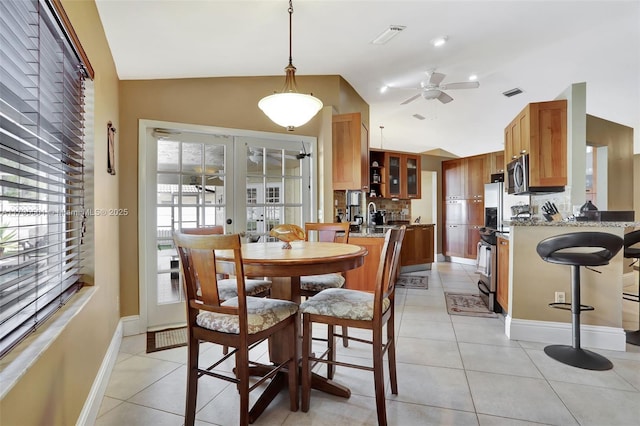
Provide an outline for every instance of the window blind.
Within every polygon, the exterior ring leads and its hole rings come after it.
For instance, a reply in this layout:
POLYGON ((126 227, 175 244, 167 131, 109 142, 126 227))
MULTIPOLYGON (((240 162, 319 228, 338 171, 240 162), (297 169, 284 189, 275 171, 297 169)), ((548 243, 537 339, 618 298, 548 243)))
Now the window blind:
POLYGON ((69 38, 54 4, 47 0, 2 0, 0 4, 0 357, 56 310, 80 287, 79 283, 84 220, 84 81, 86 70, 69 38))

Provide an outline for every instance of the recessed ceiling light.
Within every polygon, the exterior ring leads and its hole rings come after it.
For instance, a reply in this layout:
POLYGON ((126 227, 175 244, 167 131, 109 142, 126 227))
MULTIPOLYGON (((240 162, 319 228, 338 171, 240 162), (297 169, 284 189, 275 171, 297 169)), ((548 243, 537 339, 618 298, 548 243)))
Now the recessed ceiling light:
POLYGON ((388 90, 388 86, 384 85, 386 86, 382 86, 380 89, 380 93, 384 93, 388 90))
POLYGON ((476 81, 478 78, 479 77, 475 74, 473 74, 469 76, 469 81, 476 81))
POLYGON ((375 38, 370 42, 373 44, 384 44, 386 43, 406 28, 406 26, 396 25, 391 25, 375 38))
POLYGON ((431 42, 434 47, 440 47, 444 45, 447 42, 448 38, 447 36, 441 36, 432 40, 431 42))

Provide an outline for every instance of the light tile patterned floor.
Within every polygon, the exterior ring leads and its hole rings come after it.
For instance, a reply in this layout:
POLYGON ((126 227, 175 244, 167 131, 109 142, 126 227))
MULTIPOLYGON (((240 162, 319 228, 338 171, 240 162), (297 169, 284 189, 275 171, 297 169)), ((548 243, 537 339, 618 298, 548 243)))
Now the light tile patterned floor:
MULTIPOLYGON (((511 425, 542 424, 565 425, 640 425, 640 348, 628 345, 627 352, 596 351, 612 359, 613 371, 592 372, 563 365, 547 357, 543 351, 544 344, 508 340, 504 334, 502 319, 449 316, 446 311, 444 290, 475 292, 477 277, 472 266, 438 262, 429 273, 429 290, 398 290, 396 311, 399 394, 393 396, 387 388, 387 412, 390 425, 511 425)), ((183 418, 186 372, 186 348, 181 348, 145 354, 145 334, 125 338, 99 413, 96 425, 182 425, 183 418)), ((285 394, 279 395, 255 424, 264 425, 376 425, 373 380, 369 372, 338 367, 335 380, 351 387, 352 395, 348 400, 313 391, 310 412, 289 412, 285 394)), ((199 384, 197 425, 237 425, 238 402, 235 388, 225 382, 204 377, 199 384)), ((339 347, 339 358, 369 358, 368 347, 353 342, 349 348, 339 347)), ((202 363, 206 364, 220 349, 208 344, 202 347, 202 363)), ((357 335, 358 330, 350 330, 350 334, 357 335)))

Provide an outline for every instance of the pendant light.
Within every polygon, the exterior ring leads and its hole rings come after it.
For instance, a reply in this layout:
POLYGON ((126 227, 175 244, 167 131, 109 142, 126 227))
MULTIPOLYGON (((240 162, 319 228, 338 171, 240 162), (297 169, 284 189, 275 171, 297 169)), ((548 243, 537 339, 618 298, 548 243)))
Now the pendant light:
POLYGON ((290 0, 288 9, 289 17, 289 62, 285 69, 286 74, 284 87, 281 92, 262 98, 257 105, 272 121, 290 131, 294 131, 294 128, 305 124, 314 117, 323 106, 322 102, 315 96, 298 93, 295 78, 295 73, 296 69, 292 63, 292 17, 293 11, 292 0, 290 0))

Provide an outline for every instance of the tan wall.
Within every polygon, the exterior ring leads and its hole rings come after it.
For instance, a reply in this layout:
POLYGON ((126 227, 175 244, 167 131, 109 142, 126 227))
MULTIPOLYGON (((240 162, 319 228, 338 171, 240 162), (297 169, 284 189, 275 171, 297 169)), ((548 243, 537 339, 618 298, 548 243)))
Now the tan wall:
MULTIPOLYGON (((569 311, 551 308, 547 305, 554 300, 555 291, 565 291, 567 301, 571 301, 571 283, 570 266, 553 264, 542 260, 536 251, 537 244, 545 238, 560 234, 585 231, 604 232, 622 236, 626 228, 608 227, 548 226, 512 226, 510 233, 510 308, 509 312, 512 318, 520 319, 571 323, 571 315, 569 311)), ((581 323, 585 324, 615 327, 622 327, 622 300, 619 296, 622 292, 622 277, 625 261, 621 251, 605 266, 595 267, 601 274, 581 268, 581 303, 595 307, 594 311, 581 312, 581 323)))
MULTIPOLYGON (((87 281, 95 283, 95 292, 35 363, 25 373, 0 402, 0 422, 3 426, 44 424, 51 425, 75 425, 119 321, 119 292, 118 217, 99 217, 88 226, 95 231, 86 240, 88 255, 85 269, 87 281)), ((95 208, 118 208, 118 183, 120 175, 112 176, 106 173, 106 124, 110 119, 118 130, 118 80, 107 42, 93 1, 63 0, 63 4, 95 71, 95 129, 88 128, 87 133, 95 139, 96 148, 88 145, 87 181, 92 183, 88 189, 88 198, 95 208)), ((15 356, 27 345, 18 345, 10 355, 15 356)))
MULTIPOLYGON (((128 208, 131 214, 122 218, 120 232, 121 276, 121 310, 123 316, 136 315, 139 311, 138 246, 138 120, 143 119, 282 133, 288 132, 271 122, 256 105, 262 97, 279 90, 284 82, 284 75, 274 77, 211 78, 121 81, 120 86, 120 190, 121 208, 128 208)), ((299 92, 311 92, 323 101, 325 109, 307 124, 295 130, 296 134, 318 137, 319 148, 318 167, 320 185, 319 207, 323 208, 332 197, 332 188, 325 188, 331 181, 323 180, 326 164, 324 156, 331 158, 331 151, 324 145, 331 144, 329 106, 335 113, 360 111, 368 119, 368 107, 347 82, 338 76, 298 76, 297 80, 299 92)), ((327 212, 332 216, 332 208, 327 212)))
POLYGON ((634 210, 634 175, 633 152, 633 128, 593 116, 587 114, 587 143, 596 146, 607 146, 608 166, 607 186, 608 202, 607 210, 634 210))

